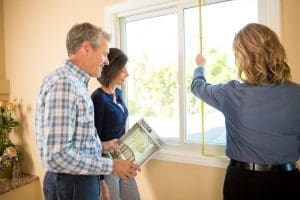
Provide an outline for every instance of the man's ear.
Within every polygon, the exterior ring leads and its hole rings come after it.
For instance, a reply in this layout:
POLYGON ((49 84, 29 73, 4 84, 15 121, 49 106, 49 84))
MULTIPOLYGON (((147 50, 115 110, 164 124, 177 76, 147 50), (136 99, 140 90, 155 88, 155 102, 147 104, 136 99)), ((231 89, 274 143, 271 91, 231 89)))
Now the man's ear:
POLYGON ((85 56, 86 55, 92 50, 92 48, 89 41, 85 41, 82 43, 81 50, 85 56))

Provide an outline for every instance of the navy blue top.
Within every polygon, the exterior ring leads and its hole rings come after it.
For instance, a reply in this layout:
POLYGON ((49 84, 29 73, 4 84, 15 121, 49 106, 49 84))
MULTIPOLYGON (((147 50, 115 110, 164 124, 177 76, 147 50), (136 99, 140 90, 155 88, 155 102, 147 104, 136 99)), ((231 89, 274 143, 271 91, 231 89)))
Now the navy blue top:
POLYGON ((102 141, 106 141, 117 138, 118 140, 125 132, 125 128, 126 122, 128 115, 128 110, 122 98, 122 93, 120 89, 116 87, 116 97, 117 101, 120 105, 114 103, 113 98, 113 94, 109 94, 105 92, 100 88, 97 88, 93 93, 91 97, 94 104, 94 111, 95 125, 99 136, 102 141))
POLYGON ((291 81, 285 81, 282 85, 274 84, 263 86, 252 85, 235 81, 230 81, 226 84, 219 84, 213 85, 206 82, 204 75, 204 67, 199 67, 195 69, 191 89, 194 94, 205 102, 222 112, 225 116, 226 136, 227 140, 226 149, 226 153, 229 158, 241 161, 262 164, 282 164, 288 162, 295 162, 300 156, 300 85, 291 81))

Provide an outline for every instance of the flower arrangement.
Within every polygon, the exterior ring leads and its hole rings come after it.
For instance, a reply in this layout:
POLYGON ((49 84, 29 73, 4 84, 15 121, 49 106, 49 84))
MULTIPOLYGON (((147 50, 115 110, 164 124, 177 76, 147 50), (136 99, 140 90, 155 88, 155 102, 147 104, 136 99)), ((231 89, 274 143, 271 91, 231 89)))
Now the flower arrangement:
POLYGON ((23 158, 20 147, 14 144, 10 141, 9 134, 11 132, 12 128, 17 127, 18 123, 12 116, 12 114, 16 107, 16 100, 12 101, 14 102, 7 102, 7 103, 0 101, 0 170, 8 167, 19 161, 23 158))

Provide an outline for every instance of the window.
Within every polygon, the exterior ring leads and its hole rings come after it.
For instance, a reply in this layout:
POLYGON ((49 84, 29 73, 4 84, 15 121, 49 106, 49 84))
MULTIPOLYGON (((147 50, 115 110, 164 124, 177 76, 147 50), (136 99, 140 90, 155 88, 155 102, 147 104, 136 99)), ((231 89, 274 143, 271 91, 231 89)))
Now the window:
POLYGON ((199 15, 198 1, 191 1, 185 0, 177 1, 155 0, 151 1, 143 0, 111 6, 106 9, 106 28, 110 30, 115 37, 113 43, 123 49, 129 56, 128 70, 130 74, 127 83, 123 88, 130 114, 128 119, 130 128, 142 115, 153 128, 165 141, 166 145, 157 157, 158 159, 225 167, 226 160, 213 157, 204 157, 203 153, 210 155, 224 155, 224 147, 226 140, 225 134, 224 119, 221 113, 205 104, 191 94, 190 87, 192 77, 195 66, 194 58, 200 47, 200 34, 202 38, 203 53, 207 58, 208 71, 207 77, 210 82, 223 82, 235 78, 236 71, 232 51, 232 42, 234 34, 248 22, 265 22, 275 30, 279 30, 279 17, 273 17, 279 15, 279 9, 273 9, 279 7, 279 1, 255 0, 237 0, 223 1, 217 0, 203 1, 204 5, 201 8, 201 19, 199 15), (271 16, 274 21, 270 20, 271 16))
POLYGON ((129 122, 130 128, 142 115, 147 120, 158 134, 165 139, 173 139, 178 141, 179 137, 179 115, 178 74, 178 32, 177 15, 171 12, 162 15, 139 20, 137 18, 125 21, 124 25, 125 31, 124 35, 126 48, 126 52, 130 58, 128 65, 130 77, 127 85, 128 95, 127 100, 130 113, 129 122), (169 28, 164 28, 167 23, 169 28), (173 126, 168 125, 173 124, 173 126))

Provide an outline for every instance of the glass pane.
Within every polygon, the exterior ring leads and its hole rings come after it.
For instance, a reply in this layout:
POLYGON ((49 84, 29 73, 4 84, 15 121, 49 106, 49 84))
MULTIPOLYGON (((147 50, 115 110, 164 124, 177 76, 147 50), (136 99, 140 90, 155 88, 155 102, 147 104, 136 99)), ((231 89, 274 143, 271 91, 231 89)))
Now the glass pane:
MULTIPOLYGON (((231 79, 236 79, 236 69, 232 49, 232 43, 235 33, 246 24, 252 22, 257 22, 258 18, 257 1, 236 0, 207 5, 202 7, 202 21, 203 53, 206 57, 206 79, 212 83, 225 83, 231 79)), ((200 48, 199 40, 200 36, 200 30, 194 27, 199 27, 199 7, 184 9, 185 37, 186 94, 186 140, 197 142, 202 142, 202 120, 204 120, 205 143, 216 144, 226 144, 224 117, 220 112, 206 104, 202 107, 200 100, 190 93, 190 87, 195 63, 194 59, 200 48), (201 118, 202 109, 204 113, 204 119, 201 118)))
POLYGON ((128 85, 128 105, 130 114, 129 117, 129 128, 140 118, 144 116, 146 120, 161 137, 175 139, 179 139, 179 113, 178 90, 178 57, 177 14, 167 15, 129 22, 125 23, 126 36, 126 48, 129 59, 128 68, 129 72, 128 85))

